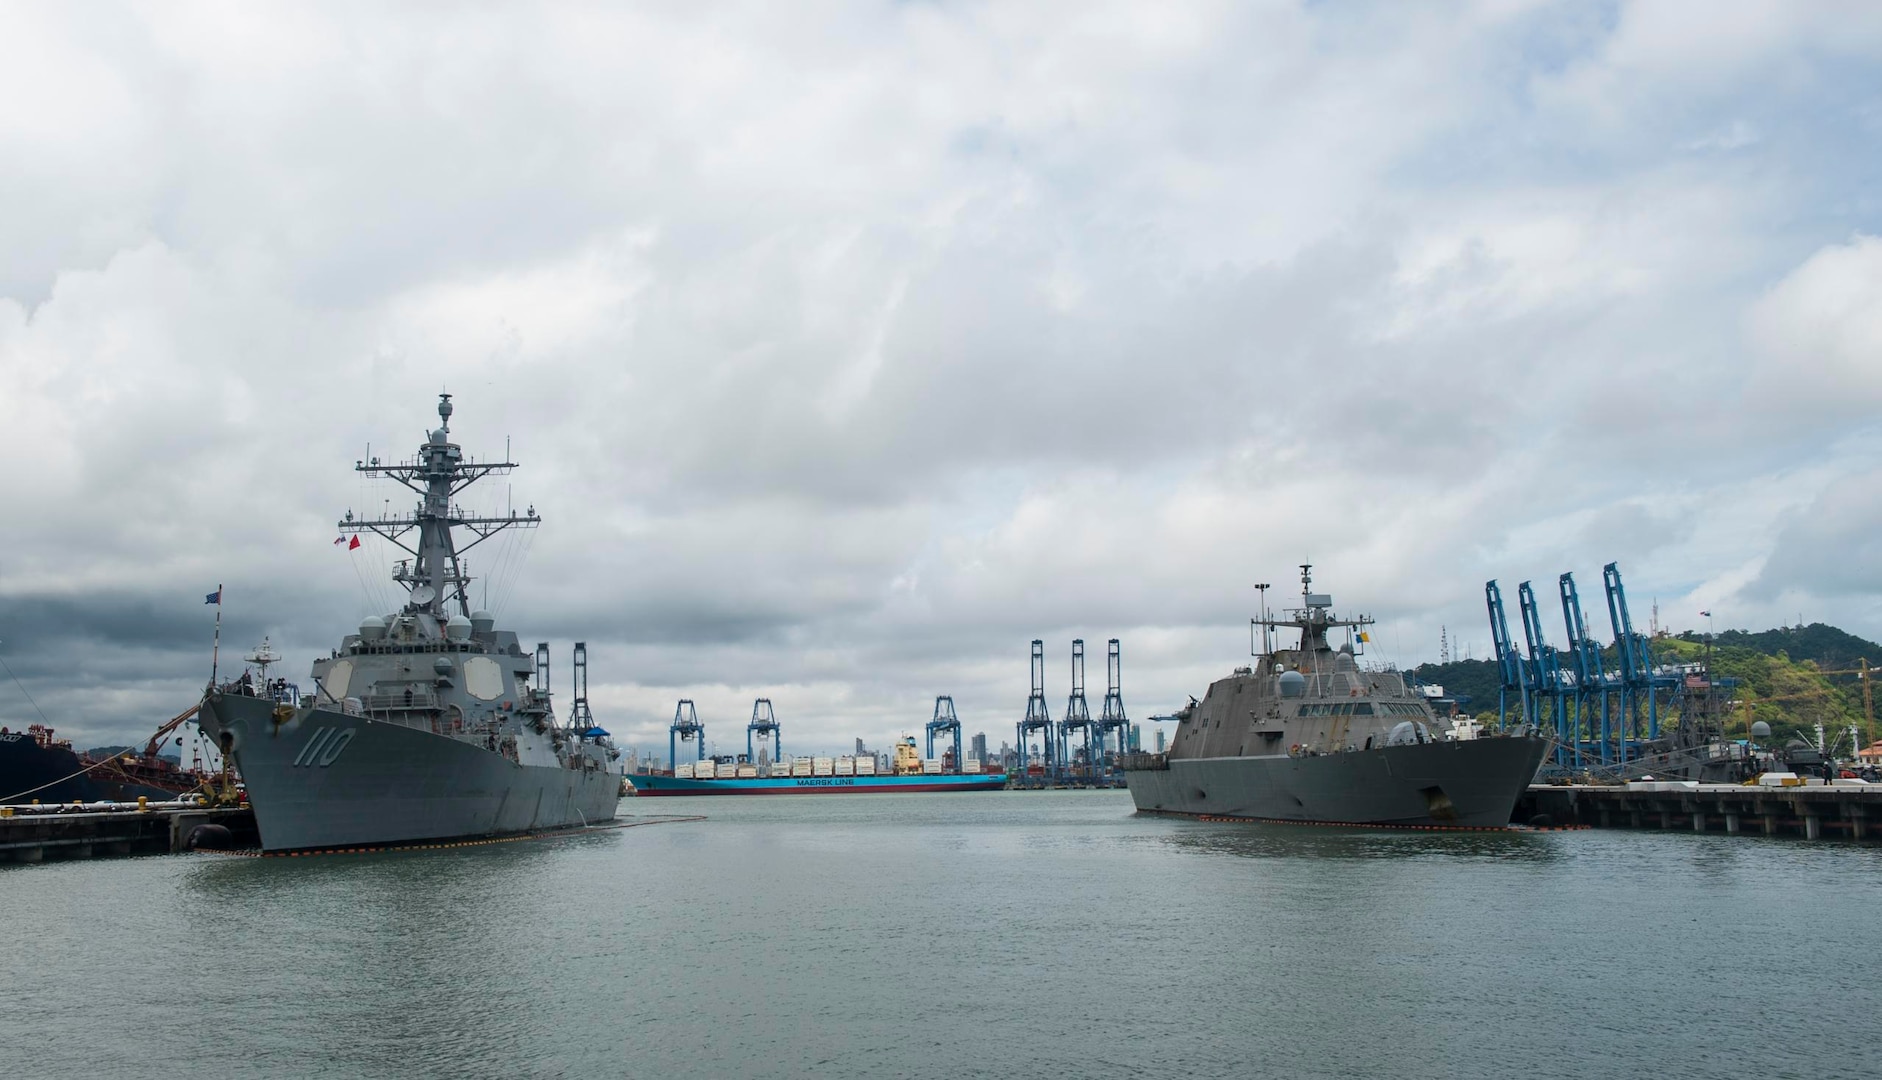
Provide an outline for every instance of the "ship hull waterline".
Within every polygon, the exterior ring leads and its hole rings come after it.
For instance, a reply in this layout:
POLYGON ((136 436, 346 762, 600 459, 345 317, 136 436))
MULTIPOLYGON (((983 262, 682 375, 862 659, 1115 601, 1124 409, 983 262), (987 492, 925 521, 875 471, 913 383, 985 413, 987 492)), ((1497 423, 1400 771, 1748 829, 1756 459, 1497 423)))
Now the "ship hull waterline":
POLYGON ((475 744, 415 728, 321 708, 291 710, 292 716, 277 726, 274 701, 213 692, 205 700, 200 717, 202 728, 219 746, 227 739, 230 755, 246 786, 264 852, 382 846, 415 842, 517 835, 590 825, 614 819, 619 796, 618 777, 611 771, 523 765, 475 744))
POLYGON ((1003 790, 1006 782, 1005 774, 945 774, 820 777, 786 777, 693 779, 651 774, 629 774, 627 778, 639 797, 695 796, 930 793, 1003 790))
POLYGON ((1515 804, 1534 777, 1549 744, 1534 736, 1433 742, 1329 755, 1170 759, 1167 769, 1125 770, 1126 781, 1138 810, 1203 817, 1227 817, 1307 823, 1444 827, 1508 827, 1515 804))

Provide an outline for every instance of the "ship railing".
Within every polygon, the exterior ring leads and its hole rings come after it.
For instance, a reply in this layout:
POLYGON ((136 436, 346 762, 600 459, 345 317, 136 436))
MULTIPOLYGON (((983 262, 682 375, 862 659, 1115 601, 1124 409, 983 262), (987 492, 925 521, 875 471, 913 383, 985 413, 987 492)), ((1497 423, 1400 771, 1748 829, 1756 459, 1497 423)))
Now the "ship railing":
POLYGON ((421 688, 383 693, 366 694, 361 697, 363 707, 369 711, 382 712, 429 709, 436 709, 439 704, 439 697, 432 690, 421 688))

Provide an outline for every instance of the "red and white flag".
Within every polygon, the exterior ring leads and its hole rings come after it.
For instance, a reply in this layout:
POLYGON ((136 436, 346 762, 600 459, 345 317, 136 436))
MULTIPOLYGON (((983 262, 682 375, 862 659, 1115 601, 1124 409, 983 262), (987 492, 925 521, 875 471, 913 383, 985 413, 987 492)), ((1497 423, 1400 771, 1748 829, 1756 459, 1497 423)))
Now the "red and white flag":
POLYGON ((348 545, 349 550, 357 549, 361 544, 359 537, 355 534, 351 539, 348 545))

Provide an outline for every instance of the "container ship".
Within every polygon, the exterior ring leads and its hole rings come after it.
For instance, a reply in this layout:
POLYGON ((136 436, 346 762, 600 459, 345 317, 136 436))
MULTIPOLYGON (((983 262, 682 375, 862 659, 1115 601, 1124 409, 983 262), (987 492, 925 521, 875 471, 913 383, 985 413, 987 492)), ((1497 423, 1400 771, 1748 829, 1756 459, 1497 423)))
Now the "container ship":
POLYGON ((198 711, 194 706, 159 729, 142 752, 75 751, 69 740, 57 738, 54 729, 36 723, 19 733, 0 726, 0 803, 132 802, 141 797, 164 802, 201 788, 207 779, 203 774, 158 756, 158 751, 167 736, 198 711))
POLYGON ((672 773, 636 773, 626 776, 636 795, 645 796, 833 794, 989 791, 1004 789, 1007 778, 1003 771, 981 772, 978 761, 962 759, 958 767, 952 757, 921 759, 911 736, 896 743, 890 772, 879 772, 874 756, 804 757, 763 765, 746 762, 704 760, 676 765, 672 773))

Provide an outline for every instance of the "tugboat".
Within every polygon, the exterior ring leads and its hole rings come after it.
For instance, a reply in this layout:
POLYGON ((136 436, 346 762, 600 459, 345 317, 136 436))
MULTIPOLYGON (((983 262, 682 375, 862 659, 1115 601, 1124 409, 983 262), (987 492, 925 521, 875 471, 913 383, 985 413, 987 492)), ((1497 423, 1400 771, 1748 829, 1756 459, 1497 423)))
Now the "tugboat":
POLYGON ((1371 617, 1336 618, 1330 595, 1314 593, 1310 565, 1302 565, 1302 604, 1282 614, 1252 620, 1264 633, 1256 666, 1238 668, 1174 716, 1179 724, 1167 754, 1126 754, 1123 772, 1139 811, 1294 822, 1442 827, 1506 827, 1516 801, 1535 775, 1550 743, 1530 730, 1492 738, 1450 728, 1398 671, 1364 669, 1357 663, 1371 617), (1300 632, 1297 649, 1273 649, 1273 632, 1284 627, 1300 632), (1336 650, 1328 642, 1329 631, 1345 629, 1349 639, 1336 650))
POLYGON ((593 824, 614 818, 620 785, 610 763, 618 754, 599 727, 557 723, 546 684, 531 685, 547 646, 525 654, 514 632, 497 629, 492 614, 471 608, 460 552, 508 528, 535 528, 541 521, 533 509, 506 517, 467 516, 453 498, 479 478, 510 473, 514 462, 473 463, 450 438, 451 395, 443 393, 437 410, 441 421, 410 462, 382 465, 377 458, 355 464, 357 472, 399 480, 421 497, 411 514, 366 520, 349 512, 338 525, 343 534, 375 533, 411 553, 391 575, 408 600, 387 616, 368 616, 332 655, 312 664, 313 693, 294 699, 276 682, 241 679, 210 688, 201 705, 200 725, 243 776, 264 851, 307 850, 498 836, 593 824), (461 527, 477 537, 459 549, 453 532, 461 527))

